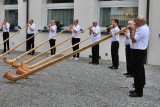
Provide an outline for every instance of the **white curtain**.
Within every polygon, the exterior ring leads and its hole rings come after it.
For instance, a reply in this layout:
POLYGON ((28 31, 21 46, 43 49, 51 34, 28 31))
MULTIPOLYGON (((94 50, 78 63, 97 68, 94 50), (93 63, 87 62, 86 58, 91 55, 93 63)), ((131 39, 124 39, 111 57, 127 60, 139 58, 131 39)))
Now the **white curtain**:
POLYGON ((52 21, 50 20, 54 20, 60 22, 61 25, 66 26, 71 25, 69 24, 73 23, 73 12, 74 14, 73 9, 48 9, 48 18, 47 22, 48 24, 52 21))

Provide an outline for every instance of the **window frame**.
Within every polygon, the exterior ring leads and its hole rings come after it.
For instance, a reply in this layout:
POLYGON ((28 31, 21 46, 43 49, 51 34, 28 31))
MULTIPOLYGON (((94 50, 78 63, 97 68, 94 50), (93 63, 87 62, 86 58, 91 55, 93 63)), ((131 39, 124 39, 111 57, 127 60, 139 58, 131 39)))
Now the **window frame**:
MULTIPOLYGON (((46 13, 45 11, 46 15, 45 14, 46 18, 45 24, 47 25, 48 15, 48 10, 51 9, 73 9, 74 11, 74 3, 47 3, 46 8, 46 13)), ((74 18, 74 13, 73 16, 74 18)), ((64 25, 64 27, 65 27, 65 26, 64 25)))
MULTIPOLYGON (((3 5, 4 9, 4 18, 5 16, 5 11, 8 10, 17 10, 18 11, 18 4, 13 4, 9 5, 3 5)), ((18 30, 12 29, 9 30, 12 31, 16 31, 18 30)), ((18 23, 17 27, 19 25, 18 23)), ((20 13, 18 13, 18 14, 19 14, 20 13)))
MULTIPOLYGON (((138 3, 139 0, 134 1, 136 0, 132 1, 134 0, 130 1, 100 1, 98 0, 98 5, 97 3, 98 10, 98 14, 97 19, 99 22, 100 24, 100 9, 103 8, 119 7, 138 7, 139 5, 139 1, 138 3)), ((102 27, 100 28, 106 28, 104 27, 100 26, 102 27)))

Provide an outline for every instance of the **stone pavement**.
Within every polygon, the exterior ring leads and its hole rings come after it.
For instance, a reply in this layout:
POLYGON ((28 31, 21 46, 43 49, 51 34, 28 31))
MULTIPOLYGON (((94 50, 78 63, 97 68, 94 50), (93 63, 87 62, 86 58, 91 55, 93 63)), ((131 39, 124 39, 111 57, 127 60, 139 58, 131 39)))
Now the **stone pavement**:
MULTIPOLYGON (((82 58, 78 61, 70 60, 68 59, 56 64, 37 73, 31 76, 27 79, 22 79, 14 83, 11 82, 3 77, 4 73, 9 70, 15 75, 16 68, 12 68, 5 64, 1 60, 0 65, 1 72, 0 73, 0 107, 160 107, 160 66, 147 65, 145 66, 146 70, 146 85, 144 89, 144 97, 140 98, 130 98, 128 95, 128 91, 132 89, 133 78, 127 78, 122 74, 126 72, 126 67, 124 62, 121 62, 118 70, 111 70, 107 67, 111 65, 111 61, 104 60, 100 60, 100 65, 91 65, 87 63, 92 59, 84 58, 82 58)), ((5 57, 10 59, 14 58, 23 52, 13 52, 5 57)), ((39 61, 48 56, 48 54, 36 59, 32 64, 39 61)), ((23 61, 32 56, 29 55, 20 61, 23 61)))

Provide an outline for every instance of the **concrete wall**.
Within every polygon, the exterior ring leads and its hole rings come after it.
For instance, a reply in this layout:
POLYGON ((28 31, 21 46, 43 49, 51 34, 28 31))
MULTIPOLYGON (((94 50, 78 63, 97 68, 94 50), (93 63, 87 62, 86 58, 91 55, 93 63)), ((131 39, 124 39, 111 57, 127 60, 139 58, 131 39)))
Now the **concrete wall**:
MULTIPOLYGON (((156 23, 160 23, 158 18, 160 17, 160 13, 155 11, 157 11, 159 7, 158 5, 160 2, 159 0, 152 0, 151 4, 150 5, 150 22, 151 36, 149 45, 148 62, 149 64, 153 64, 160 65, 160 60, 157 60, 158 55, 159 57, 160 52, 157 48, 153 48, 160 45, 159 41, 160 37, 158 36, 160 32, 159 31, 160 25, 156 23)), ((99 19, 98 12, 99 11, 98 6, 98 0, 75 0, 74 3, 74 17, 75 19, 79 19, 80 23, 80 24, 83 29, 91 25, 93 19, 99 19)), ((48 0, 30 0, 29 14, 29 18, 35 19, 34 20, 37 26, 37 30, 44 28, 42 27, 46 25, 46 1, 48 0)), ((23 0, 18 0, 18 8, 19 12, 18 17, 19 18, 18 22, 20 26, 24 26, 26 23, 26 2, 23 2, 23 0)), ((103 59, 107 59, 105 60, 111 59, 110 50, 111 41, 109 40, 106 41, 100 44, 100 55, 103 59), (105 56, 105 53, 108 53, 108 56, 105 56)), ((17 45, 21 42, 25 40, 26 36, 26 34, 25 30, 24 30, 10 40, 11 47, 13 47, 17 45)), ((125 53, 124 38, 122 35, 120 38, 120 44, 119 53, 120 61, 125 61, 125 53)), ((139 15, 147 16, 146 15, 146 8, 147 0, 139 0, 139 15)), ((48 39, 48 33, 41 33, 35 37, 35 45, 37 45, 47 39, 48 39)), ((57 37, 57 39, 56 43, 58 43, 71 36, 71 34, 69 33, 63 33, 63 34, 57 37)), ((57 48, 57 52, 66 48, 66 47, 71 45, 71 41, 69 41, 64 44, 58 47, 57 48)), ((88 49, 80 54, 81 57, 88 57, 91 53, 91 49, 88 49)), ((45 49, 49 47, 49 42, 36 50, 38 52, 44 51, 45 49)), ((4 9, 0 7, 0 13, 1 13, 0 17, 0 21, 2 21, 4 17, 4 9)), ((21 51, 25 51, 26 46, 25 44, 20 47, 15 50, 21 51)), ((87 36, 89 36, 87 30, 85 33, 81 34, 82 39, 83 39, 87 36)), ((82 47, 92 42, 89 40, 86 42, 81 44, 80 47, 82 47)), ((0 6, 3 7, 3 0, 0 1, 0 6)), ((2 40, 2 36, 0 36, 0 43, 2 40)), ((0 49, 3 49, 3 46, 0 46, 0 49)), ((9 33, 12 35, 14 32, 9 33)), ((102 35, 102 37, 106 36, 107 35, 102 35)), ((2 35, 2 32, 0 32, 0 35, 2 35)), ((69 51, 72 52, 71 48, 69 51)))
POLYGON ((151 30, 150 35, 149 49, 148 53, 149 51, 148 58, 148 63, 151 64, 156 65, 160 65, 160 59, 159 61, 160 52, 160 48, 159 50, 160 44, 160 35, 159 37, 160 31, 160 12, 157 12, 160 10, 159 3, 160 5, 160 0, 151 0, 150 5, 150 18, 149 22, 150 32, 151 30))

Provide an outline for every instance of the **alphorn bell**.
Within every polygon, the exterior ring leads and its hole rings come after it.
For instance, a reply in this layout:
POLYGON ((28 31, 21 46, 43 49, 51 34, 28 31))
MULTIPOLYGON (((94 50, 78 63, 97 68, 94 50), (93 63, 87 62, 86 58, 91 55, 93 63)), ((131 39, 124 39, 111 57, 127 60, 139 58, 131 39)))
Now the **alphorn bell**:
MULTIPOLYGON (((93 36, 90 36, 86 38, 87 39, 81 40, 81 41, 77 43, 72 46, 69 47, 61 51, 56 54, 49 57, 37 63, 32 65, 33 66, 25 65, 23 62, 19 68, 18 68, 16 73, 19 74, 25 73, 25 71, 29 71, 28 72, 32 69, 40 65, 40 64, 45 62, 51 59, 52 58, 53 58, 58 55, 68 50, 81 43, 91 38, 93 36), (25 70, 23 73, 23 68, 25 70)), ((94 36, 101 32, 107 30, 105 29, 103 30, 102 30, 96 34, 92 35, 94 36)))
POLYGON ((24 41, 18 45, 11 49, 0 55, 0 58, 6 55, 13 50, 17 48, 23 44, 27 41, 31 39, 33 37, 37 35, 43 31, 45 29, 42 29, 42 30, 38 32, 24 41))
POLYGON ((15 36, 17 34, 22 30, 27 27, 26 26, 25 24, 25 26, 16 32, 8 38, 2 42, 1 41, 0 46, 11 38, 15 36))
POLYGON ((56 35, 51 38, 48 39, 35 47, 26 52, 19 56, 11 60, 10 60, 6 58, 3 59, 3 63, 4 62, 11 65, 12 66, 13 64, 16 65, 12 67, 19 67, 17 66, 19 65, 15 63, 20 59, 24 57, 29 53, 43 45, 53 38, 60 35, 62 33, 68 29, 68 27, 66 28, 60 32, 56 34, 56 35))
MULTIPOLYGON (((93 36, 90 36, 86 38, 87 39, 82 40, 79 42, 61 51, 45 59, 41 61, 36 63, 36 64, 31 65, 33 66, 24 66, 26 65, 22 63, 22 68, 25 68, 23 69, 27 68, 32 69, 47 61, 51 59, 51 58, 55 58, 54 57, 59 55, 64 52, 70 49, 83 42, 84 42, 92 37, 93 36)), ((103 31, 107 30, 105 29, 103 30, 102 30, 96 34, 103 32, 101 31, 103 31)), ((93 35, 96 36, 96 35, 97 34, 93 35)))
MULTIPOLYGON (((35 56, 30 58, 30 59, 27 60, 22 63, 27 64, 40 56, 46 53, 50 50, 53 49, 62 44, 74 37, 81 33, 82 33, 90 28, 87 28, 85 29, 82 31, 81 31, 74 35, 65 40, 54 46, 48 49, 43 52, 42 52, 35 56)), ((22 64, 20 63, 16 63, 15 62, 11 63, 11 66, 14 67, 18 67, 22 64)), ((27 66, 27 65, 26 64, 26 66, 27 66)))
MULTIPOLYGON (((7 79, 15 82, 21 79, 29 76, 35 74, 35 73, 48 67, 61 61, 70 57, 75 54, 85 50, 95 45, 97 45, 97 44, 102 42, 112 37, 112 35, 108 35, 110 36, 107 36, 103 38, 98 41, 84 47, 79 49, 64 56, 58 58, 54 60, 40 66, 35 68, 29 72, 23 74, 18 76, 14 76, 12 73, 12 72, 9 71, 4 74, 4 78, 8 78, 7 79)), ((120 31, 115 33, 115 34, 119 34, 119 33, 123 32, 129 28, 127 27, 124 29, 120 30, 120 31)))

